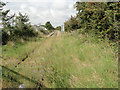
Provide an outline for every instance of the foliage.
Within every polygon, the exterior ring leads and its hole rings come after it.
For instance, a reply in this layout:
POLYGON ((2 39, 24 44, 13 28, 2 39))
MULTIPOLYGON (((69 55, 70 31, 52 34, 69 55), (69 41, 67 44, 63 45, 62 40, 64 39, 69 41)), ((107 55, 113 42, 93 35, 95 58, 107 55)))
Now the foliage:
MULTIPOLYGON (((115 12, 118 12, 118 8, 115 7, 119 5, 117 4, 120 4, 120 3, 108 3, 110 2, 105 3, 101 2, 103 3, 91 2, 93 3, 88 3, 84 4, 87 6, 81 11, 81 14, 77 14, 79 15, 76 17, 80 18, 81 22, 80 25, 81 23, 81 28, 83 28, 85 32, 89 32, 89 31, 96 34, 98 36, 104 39, 106 35, 109 39, 115 39, 115 35, 113 34, 117 33, 115 34, 119 33, 116 31, 118 30, 117 27, 115 27, 118 23, 115 25, 116 22, 118 22, 118 20, 114 18, 116 18, 115 14, 117 13, 115 12)), ((78 7, 76 6, 76 8, 80 8, 78 7)), ((118 13, 116 14, 118 15, 118 13)))
POLYGON ((7 4, 1 1, 0 2, 0 17, 1 15, 1 11, 3 10, 3 6, 5 6, 7 4))
POLYGON ((54 30, 54 28, 50 22, 51 21, 47 21, 45 24, 45 28, 49 30, 54 30))
POLYGON ((61 31, 61 26, 58 26, 54 29, 57 30, 61 31))
POLYGON ((37 36, 37 34, 32 27, 29 22, 29 19, 27 15, 26 14, 24 15, 20 13, 18 15, 14 15, 16 14, 10 16, 10 15, 7 14, 11 11, 9 10, 5 10, 7 11, 2 12, 2 26, 3 24, 2 33, 2 37, 3 41, 2 41, 4 45, 5 43, 6 45, 7 41, 12 41, 10 40, 15 41, 16 41, 20 38, 21 40, 21 38, 25 40, 26 40, 27 37, 32 37, 37 36))
POLYGON ((47 30, 40 29, 42 30, 39 31, 46 35, 50 34, 49 33, 49 31, 47 30))
POLYGON ((71 16, 71 18, 67 21, 64 23, 65 31, 69 31, 74 30, 78 28, 78 23, 76 19, 76 17, 71 16))
POLYGON ((67 21, 65 23, 65 30, 67 31, 71 31, 73 29, 80 29, 82 33, 86 33, 90 32, 94 34, 100 38, 105 39, 106 37, 110 39, 108 40, 116 41, 114 42, 118 41, 118 37, 120 22, 120 12, 119 8, 120 6, 120 2, 80 2, 78 0, 74 6, 77 11, 78 11, 75 18, 76 18, 76 24, 72 19, 71 21, 72 17, 67 21), (73 21, 74 23, 72 23, 73 21), (74 25, 75 24, 75 27, 74 25))
MULTIPOLYGON (((89 35, 88 36, 74 32, 74 33, 69 34, 71 33, 66 34, 66 33, 62 36, 58 37, 43 39, 41 41, 31 42, 25 43, 27 44, 19 45, 19 44, 12 47, 8 45, 3 46, 3 57, 7 58, 8 59, 2 61, 2 64, 7 67, 12 69, 12 70, 17 72, 29 78, 43 83, 46 87, 47 88, 118 88, 118 62, 116 59, 115 54, 107 42, 103 42, 103 41, 99 42, 96 39, 96 37, 89 35), (23 59, 26 54, 27 52, 29 56, 25 61, 20 64, 19 64, 17 68, 13 68, 17 63, 21 61, 21 57, 23 59), (31 52, 33 48, 34 52, 31 52)), ((18 77, 16 81, 21 81, 21 83, 25 84, 27 89, 28 88, 36 88, 36 86, 33 86, 33 83, 27 82, 27 80, 23 78, 23 79, 11 74, 4 70, 4 74, 14 77, 18 77)), ((8 87, 9 89, 9 83, 11 83, 11 87, 17 88, 15 87, 18 87, 14 85, 13 80, 9 81, 11 82, 7 82, 3 81, 4 88, 8 87)))
POLYGON ((9 34, 3 30, 2 31, 2 45, 8 44, 7 43, 9 40, 9 34))
POLYGON ((27 15, 22 15, 20 12, 18 16, 16 16, 14 28, 16 30, 12 33, 16 33, 14 34, 19 36, 18 37, 22 38, 27 37, 31 37, 36 36, 36 34, 32 27, 28 21, 29 21, 29 19, 27 15))

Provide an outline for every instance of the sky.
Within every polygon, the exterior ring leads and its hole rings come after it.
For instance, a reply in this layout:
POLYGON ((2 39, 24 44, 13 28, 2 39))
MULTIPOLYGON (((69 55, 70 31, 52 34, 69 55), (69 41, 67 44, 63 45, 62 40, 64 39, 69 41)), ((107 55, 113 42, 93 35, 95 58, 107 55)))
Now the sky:
POLYGON ((77 0, 1 0, 4 2, 8 2, 6 6, 4 8, 6 9, 10 9, 11 14, 20 12, 24 14, 25 13, 29 16, 30 20, 31 23, 34 24, 42 24, 42 25, 46 23, 48 21, 50 21, 54 27, 61 25, 67 20, 71 17, 71 15, 75 16, 77 12, 74 8, 73 6, 77 0))

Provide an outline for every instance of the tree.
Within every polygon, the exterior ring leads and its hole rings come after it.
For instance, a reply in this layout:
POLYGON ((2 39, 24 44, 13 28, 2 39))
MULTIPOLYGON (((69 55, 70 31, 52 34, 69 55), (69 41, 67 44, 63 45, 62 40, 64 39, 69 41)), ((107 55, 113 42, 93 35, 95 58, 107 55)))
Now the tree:
POLYGON ((7 14, 11 11, 10 10, 6 10, 2 11, 3 8, 2 7, 7 4, 3 3, 0 1, 0 11, 1 9, 0 15, 2 22, 2 27, 3 25, 1 32, 0 30, 0 34, 2 31, 2 43, 3 45, 7 44, 8 41, 16 41, 22 38, 22 39, 27 40, 28 36, 29 37, 37 36, 38 34, 39 33, 35 32, 31 25, 29 21, 29 17, 25 14, 19 13, 18 15, 14 14, 13 15, 9 15, 7 14))
POLYGON ((37 36, 37 32, 35 32, 31 25, 29 21, 29 18, 26 14, 24 15, 20 13, 18 14, 20 15, 14 15, 16 14, 9 16, 8 17, 8 13, 11 11, 9 10, 5 10, 7 11, 2 12, 2 23, 3 27, 2 32, 2 40, 3 46, 5 43, 6 45, 8 41, 16 41, 20 39, 28 40, 26 39, 29 37, 37 36))
MULTIPOLYGON (((0 43, 1 43, 1 41, 2 41, 2 45, 6 44, 9 38, 9 36, 7 32, 3 30, 3 28, 0 29, 0 39, 2 39, 2 40, 0 40, 0 43)), ((4 12, 2 10, 3 10, 3 6, 7 5, 4 2, 0 1, 0 21, 2 19, 2 13, 4 12)), ((0 23, 0 25, 2 27, 2 23, 0 23)), ((7 12, 6 12, 7 13, 7 12)), ((1 44, 0 44, 1 45, 1 44)))
POLYGON ((15 36, 15 38, 21 38, 26 39, 28 37, 32 37, 37 35, 37 34, 32 27, 29 21, 29 17, 25 14, 24 15, 21 13, 19 13, 19 15, 15 17, 14 22, 14 26, 13 24, 14 29, 12 37, 15 36))
POLYGON ((67 31, 76 30, 78 27, 78 22, 76 18, 76 17, 71 16, 71 18, 67 21, 64 23, 65 31, 67 31))
POLYGON ((3 2, 1 0, 0 3, 0 13, 3 9, 3 6, 7 5, 3 2))
POLYGON ((54 30, 54 28, 50 22, 51 21, 47 21, 45 24, 45 28, 48 30, 54 30))
POLYGON ((61 31, 61 26, 58 26, 54 29, 61 31))
POLYGON ((120 2, 76 2, 76 4, 74 6, 78 12, 76 16, 76 17, 78 21, 78 28, 81 28, 82 32, 89 33, 87 32, 91 32, 95 34, 99 37, 105 39, 106 35, 109 39, 110 40, 115 40, 116 38, 116 34, 118 37, 118 31, 120 30, 118 30, 120 23, 120 19, 117 17, 120 17, 120 12, 119 10, 120 2))

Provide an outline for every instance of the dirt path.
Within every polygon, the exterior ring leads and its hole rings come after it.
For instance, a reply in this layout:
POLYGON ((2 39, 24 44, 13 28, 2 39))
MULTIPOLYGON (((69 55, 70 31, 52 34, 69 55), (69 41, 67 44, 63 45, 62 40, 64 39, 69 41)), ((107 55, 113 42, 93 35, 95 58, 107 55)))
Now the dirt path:
MULTIPOLYGON (((49 52, 54 48, 51 48, 53 44, 53 42, 54 42, 58 41, 60 37, 57 37, 57 35, 59 36, 60 35, 59 31, 58 31, 54 32, 54 33, 58 34, 56 35, 54 37, 52 36, 47 39, 45 39, 47 40, 43 42, 42 45, 37 47, 37 49, 35 49, 35 51, 29 55, 29 58, 28 58, 20 63, 21 64, 16 65, 18 66, 15 68, 20 70, 19 73, 30 78, 34 77, 36 81, 39 81, 46 82, 46 78, 44 77, 43 72, 46 72, 44 68, 47 68, 46 65, 50 65, 52 64, 44 59, 48 56, 49 56, 50 53, 46 53, 49 52)), ((43 86, 47 86, 46 84, 43 86)))
POLYGON ((28 53, 21 61, 16 64, 18 65, 15 65, 15 68, 20 64, 26 60, 32 53, 34 53, 34 52, 37 48, 36 46, 32 51, 32 52, 28 53))
MULTIPOLYGON (((33 54, 31 53, 35 53, 33 52, 37 50, 38 47, 39 49, 39 46, 36 47, 29 53, 24 57, 20 60, 22 61, 20 61, 16 64, 14 68, 15 68, 21 64, 23 62, 29 57, 33 54)), ((51 33, 46 37, 55 37, 56 35, 56 37, 60 36, 60 31, 56 30, 55 31, 51 33)))
POLYGON ((49 39, 48 37, 41 45, 41 42, 39 42, 37 46, 29 53, 17 63, 16 64, 13 68, 7 67, 8 66, 3 66, 5 70, 3 71, 8 71, 12 74, 9 75, 9 77, 7 77, 5 73, 3 73, 3 76, 7 78, 9 78, 11 79, 11 78, 16 80, 16 82, 19 82, 19 79, 15 79, 15 78, 20 76, 20 79, 22 79, 22 78, 28 81, 30 81, 36 84, 37 87, 45 87, 45 85, 41 83, 41 81, 44 82, 44 75, 43 77, 41 73, 43 72, 41 71, 42 65, 40 65, 46 63, 50 64, 48 63, 50 62, 42 61, 45 57, 42 56, 47 56, 46 52, 50 51, 51 49, 51 47, 54 41, 55 43, 57 39, 58 40, 59 37, 57 36, 60 36, 60 31, 56 31, 58 30, 55 31, 48 35, 49 39), (15 76, 14 78, 14 74, 16 74, 15 76), (37 69, 35 68, 36 66, 37 68, 37 69), (41 61, 38 60, 40 59, 41 61), (40 67, 40 71, 39 69, 40 67), (32 76, 31 74, 32 72, 32 76), (36 74, 37 73, 39 74, 36 74))
POLYGON ((46 37, 48 37, 59 36, 60 36, 60 31, 56 30, 52 32, 46 37))

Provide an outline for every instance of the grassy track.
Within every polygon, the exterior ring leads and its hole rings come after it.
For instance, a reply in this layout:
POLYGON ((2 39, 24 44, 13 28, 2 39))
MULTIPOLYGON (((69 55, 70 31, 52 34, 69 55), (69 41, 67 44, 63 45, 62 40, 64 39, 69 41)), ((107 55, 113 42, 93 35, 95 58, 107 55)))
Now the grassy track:
MULTIPOLYGON (((3 48, 3 57, 8 58, 5 60, 3 60, 3 65, 17 72, 21 75, 25 76, 35 81, 42 82, 42 84, 46 87, 54 88, 61 87, 91 88, 117 88, 118 86, 118 63, 116 60, 115 55, 112 49, 108 46, 107 47, 107 43, 100 42, 98 43, 95 38, 90 36, 88 37, 74 33, 75 34, 69 35, 65 34, 65 35, 57 37, 51 37, 42 41, 30 42, 24 45, 20 45, 15 51, 15 47, 11 48, 9 47, 12 47, 8 45, 4 47, 3 48), (31 52, 37 45, 37 49, 32 53, 30 53, 29 57, 15 68, 13 68, 21 59, 21 57, 24 57, 25 53, 31 52)), ((18 78, 20 82, 20 83, 24 83, 28 88, 31 85, 31 87, 36 87, 36 85, 32 85, 28 81, 18 78)), ((8 83, 5 78, 3 81, 4 87, 9 87, 8 83)), ((11 84, 15 87, 13 82, 13 85, 11 81, 11 84)), ((8 74, 7 72, 3 72, 8 74)))

